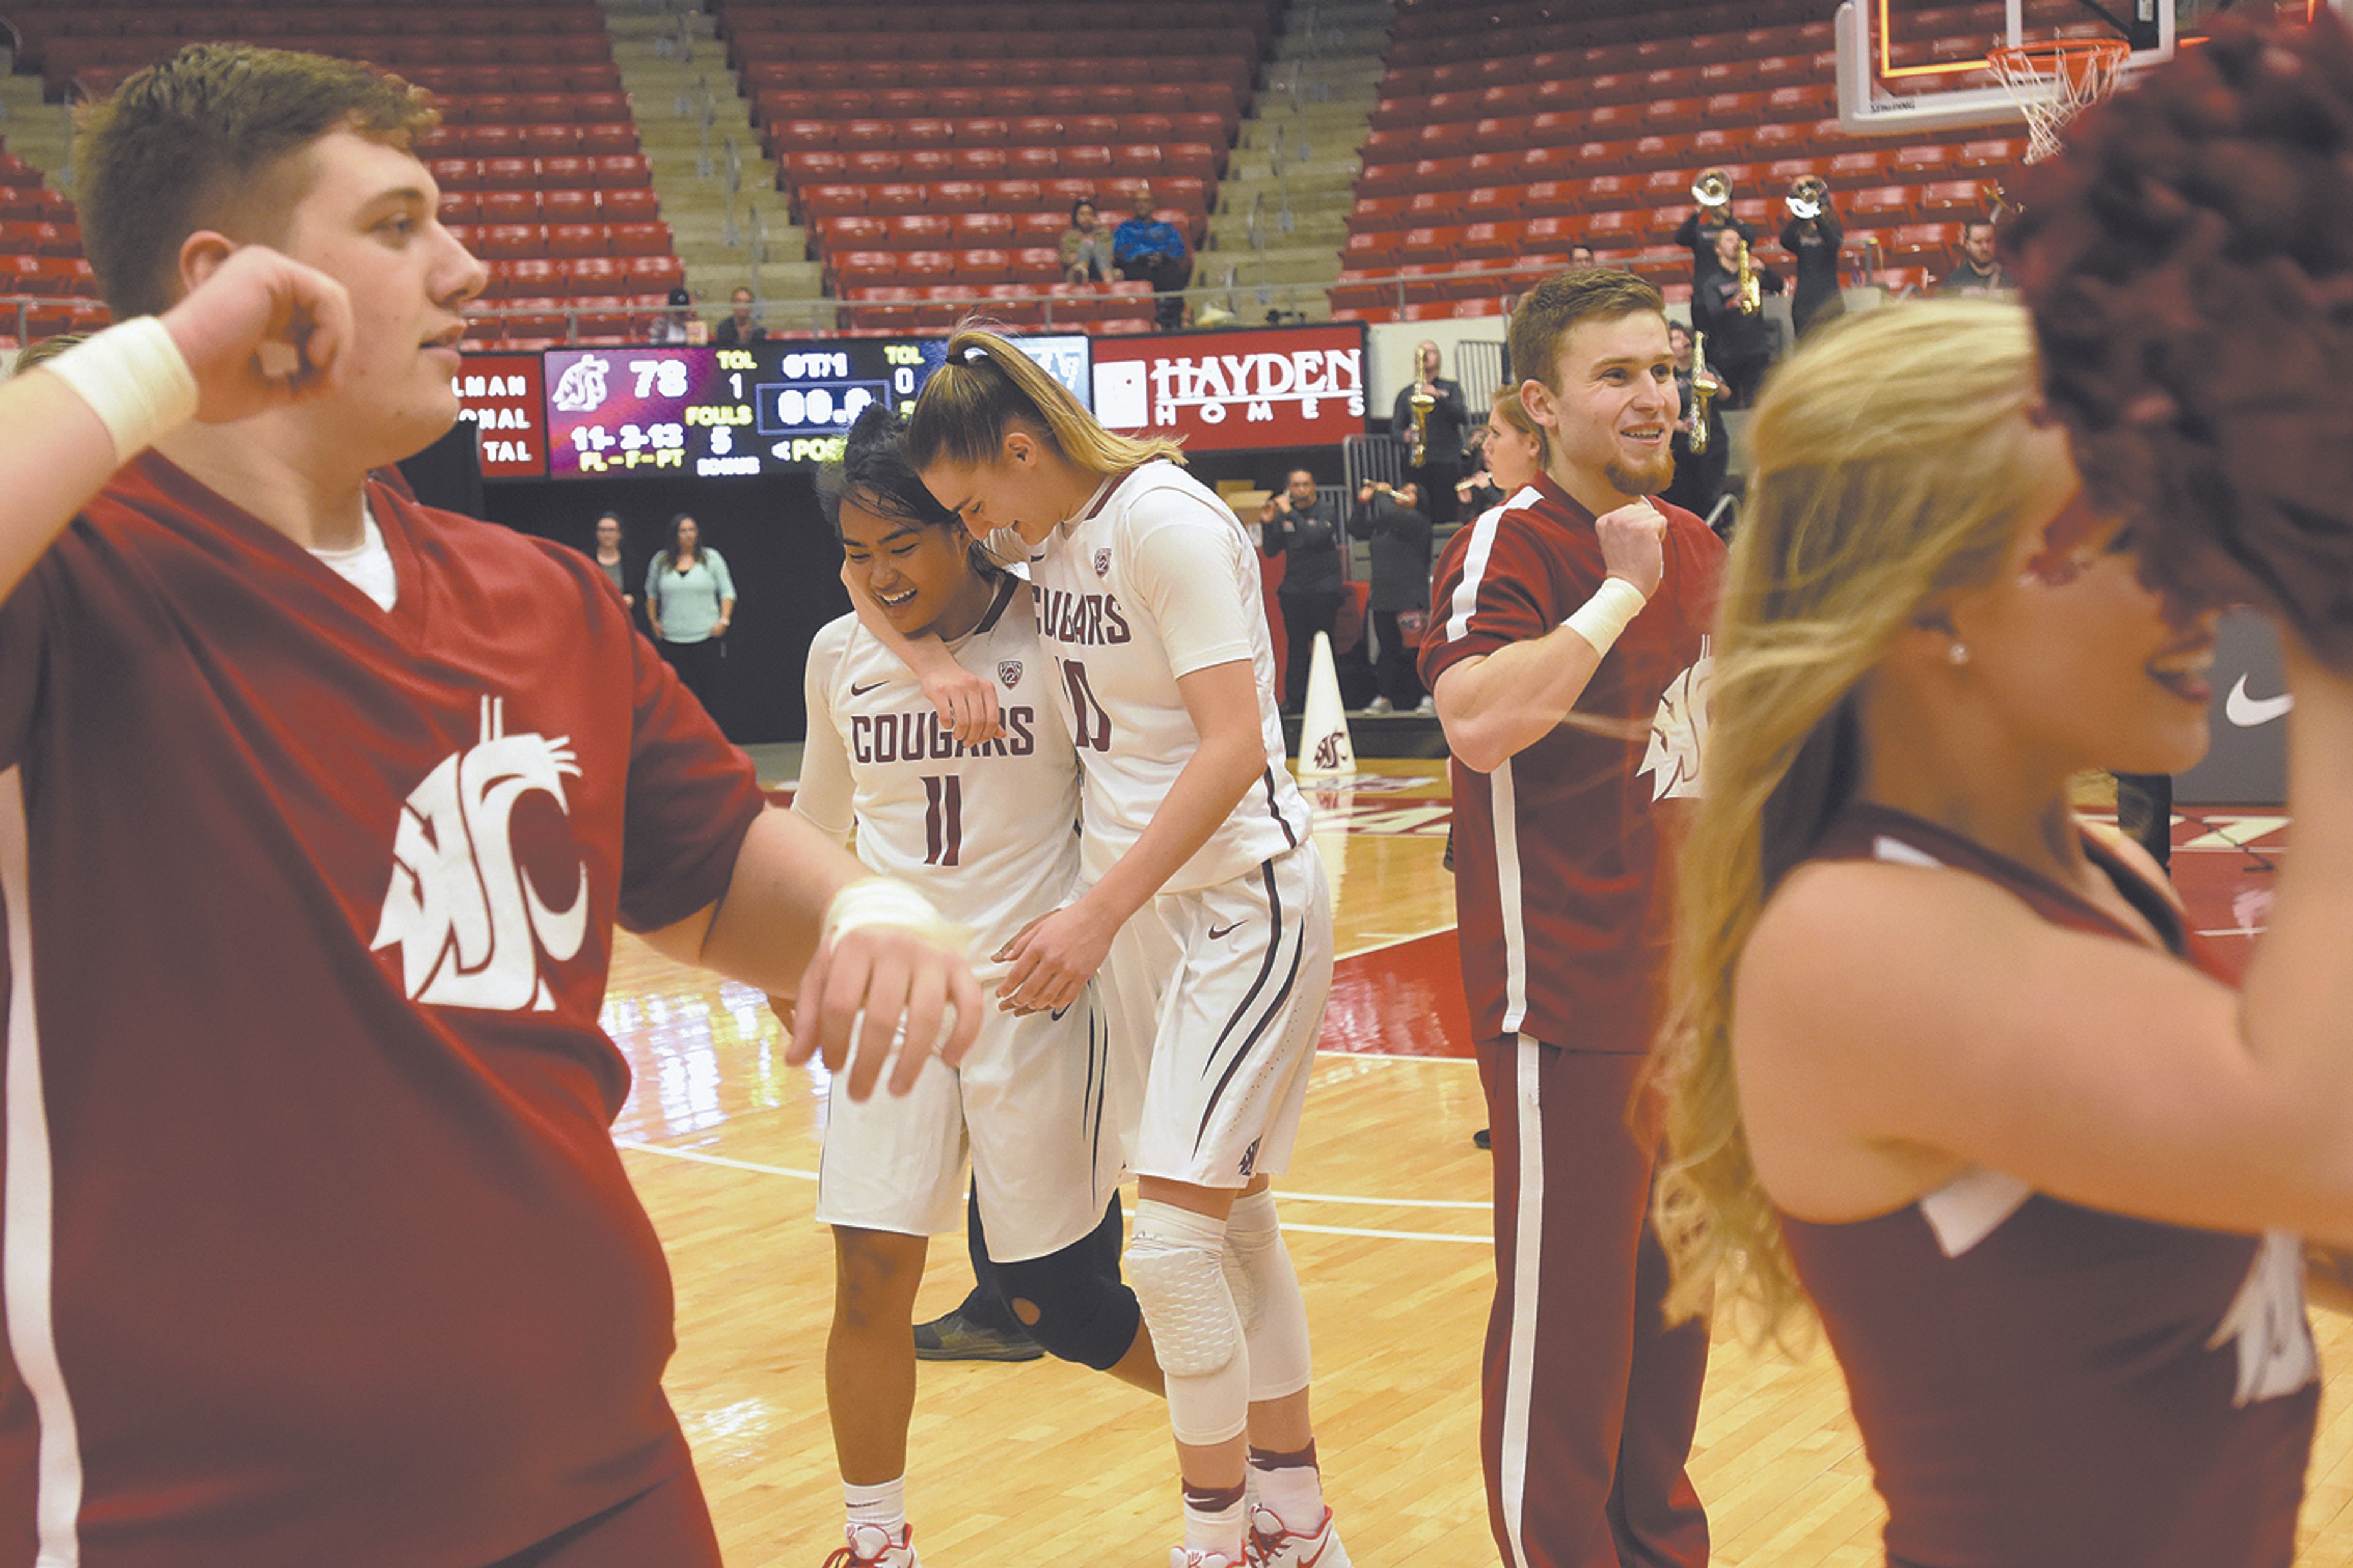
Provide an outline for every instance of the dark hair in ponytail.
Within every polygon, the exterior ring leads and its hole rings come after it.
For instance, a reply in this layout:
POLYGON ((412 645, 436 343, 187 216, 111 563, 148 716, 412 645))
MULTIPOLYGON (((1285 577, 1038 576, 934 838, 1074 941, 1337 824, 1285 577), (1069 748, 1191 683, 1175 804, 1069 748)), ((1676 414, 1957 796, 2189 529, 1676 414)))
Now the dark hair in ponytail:
MULTIPOLYGON (((839 542, 841 538, 841 512, 845 501, 882 518, 923 528, 951 529, 964 535, 963 521, 938 501, 922 481, 908 456, 908 427, 888 405, 878 402, 861 412, 849 428, 841 459, 822 467, 816 479, 820 505, 839 542)), ((993 578, 999 569, 976 541, 970 542, 969 556, 975 572, 993 578)))

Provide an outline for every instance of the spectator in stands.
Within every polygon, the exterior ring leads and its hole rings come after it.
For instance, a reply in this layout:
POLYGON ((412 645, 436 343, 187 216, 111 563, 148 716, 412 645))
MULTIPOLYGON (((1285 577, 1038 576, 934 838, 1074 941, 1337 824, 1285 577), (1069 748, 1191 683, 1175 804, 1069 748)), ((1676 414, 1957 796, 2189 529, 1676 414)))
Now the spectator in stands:
POLYGON ((1112 237, 1103 231, 1095 203, 1082 197, 1072 205, 1070 226, 1060 238, 1060 255, 1066 280, 1075 284, 1109 282, 1114 274, 1112 237))
POLYGON ((1432 526, 1421 507, 1418 487, 1410 482, 1395 489, 1385 483, 1367 482, 1360 487, 1349 525, 1352 536, 1370 542, 1371 569, 1367 610, 1378 647, 1376 664, 1378 690, 1368 710, 1377 714, 1429 709, 1429 699, 1417 673, 1418 648, 1429 611, 1432 526))
POLYGON ((1780 245, 1795 258, 1794 327, 1802 335, 1816 321, 1841 313, 1843 307, 1840 289, 1840 258, 1843 231, 1826 190, 1790 195, 1791 216, 1780 233, 1780 245), (1815 206, 1819 208, 1811 218, 1798 216, 1799 205, 1815 206))
POLYGON ((1391 434, 1406 449, 1405 478, 1418 486, 1433 524, 1453 523, 1459 517, 1456 488, 1461 477, 1468 414, 1461 384, 1440 375, 1443 357, 1436 342, 1424 341, 1416 347, 1414 381, 1399 390, 1392 408, 1391 434), (1416 438, 1413 401, 1417 393, 1434 398, 1422 426, 1426 459, 1418 466, 1413 459, 1416 438))
POLYGON ((1938 281, 1936 291, 1940 294, 2009 297, 2016 292, 2017 284, 1996 257, 1995 226, 1990 219, 1979 219, 1966 226, 1962 244, 1963 259, 1953 271, 1938 281))
POLYGON ((726 563, 717 551, 701 544, 698 523, 691 515, 681 513, 673 520, 670 543, 650 562, 645 595, 649 623, 661 654, 708 711, 712 709, 724 656, 723 638, 731 627, 737 595, 726 563))
POLYGON ((720 347, 736 347, 765 341, 768 335, 765 327, 754 321, 754 295, 749 288, 739 287, 733 291, 731 314, 720 321, 712 334, 712 342, 720 347))
POLYGON ((1594 249, 1588 245, 1579 243, 1572 247, 1569 255, 1569 266, 1573 268, 1592 267, 1598 265, 1594 249))
POLYGON ((1705 413, 1709 436, 1704 451, 1694 457, 1689 441, 1696 416, 1694 342, 1692 329, 1680 322, 1670 322, 1669 337, 1681 411, 1670 446, 1674 460, 1674 478, 1661 497, 1706 520, 1721 497, 1728 467, 1729 438, 1717 405, 1723 388, 1720 379, 1711 372, 1705 379, 1711 400, 1705 413))
POLYGON ((1156 217, 1150 188, 1138 188, 1133 198, 1133 216, 1119 226, 1113 236, 1113 256, 1123 279, 1147 281, 1155 292, 1155 323, 1164 331, 1176 328, 1183 319, 1184 302, 1176 291, 1185 288, 1190 278, 1191 263, 1184 237, 1176 226, 1156 217))
POLYGON ((1725 388, 1724 402, 1728 408, 1745 408, 1753 397, 1776 349, 1776 331, 1761 305, 1763 294, 1783 292, 1785 285, 1779 275, 1751 256, 1745 264, 1756 285, 1756 299, 1749 299, 1741 279, 1745 237, 1736 226, 1727 226, 1716 231, 1715 266, 1704 287, 1695 288, 1693 300, 1694 326, 1708 335, 1708 362, 1725 388))
POLYGON ((1690 250, 1694 258, 1693 284, 1694 303, 1719 269, 1719 240, 1726 230, 1737 233, 1744 241, 1753 244, 1757 237, 1757 229, 1735 216, 1730 190, 1721 206, 1698 207, 1686 216, 1673 236, 1673 243, 1690 250))
POLYGON ((652 321, 649 340, 656 344, 686 344, 693 340, 690 325, 700 325, 693 317, 691 294, 683 284, 671 289, 668 298, 668 309, 652 321))
POLYGON ((623 560, 624 526, 617 513, 608 510, 598 515, 595 526, 594 559, 621 595, 625 606, 634 609, 637 598, 629 590, 623 560))
POLYGON ((1303 468, 1289 474, 1284 490, 1271 497, 1260 509, 1261 545, 1266 557, 1284 556, 1286 565, 1277 592, 1288 638, 1285 713, 1303 712, 1315 634, 1332 634, 1344 589, 1339 516, 1319 496, 1314 473, 1303 468))

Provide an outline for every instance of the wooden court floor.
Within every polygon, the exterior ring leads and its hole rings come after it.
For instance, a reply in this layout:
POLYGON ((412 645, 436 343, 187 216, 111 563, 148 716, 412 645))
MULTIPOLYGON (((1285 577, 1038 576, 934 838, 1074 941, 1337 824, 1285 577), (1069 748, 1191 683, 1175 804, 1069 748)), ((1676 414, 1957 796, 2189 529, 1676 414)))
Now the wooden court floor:
MULTIPOLYGON (((1484 1119, 1452 958, 1451 880, 1440 866, 1448 808, 1443 775, 1430 763, 1371 763, 1352 788, 1318 793, 1319 840, 1335 882, 1342 959, 1296 1158, 1276 1190, 1314 1328, 1316 1430, 1329 1492, 1359 1564, 1493 1563, 1476 1456, 1477 1363, 1493 1273, 1487 1223, 1489 1159, 1469 1142, 1484 1119)), ((826 1094, 821 1078, 782 1065, 782 1029, 756 994, 678 968, 624 935, 605 1018, 637 1071, 633 1094, 615 1131, 632 1177, 665 1242, 677 1283, 679 1349, 669 1376, 732 1565, 818 1564, 841 1538, 822 1372, 831 1295, 831 1245, 811 1216, 826 1094)), ((1044 1362, 923 1367, 911 1444, 908 1500, 919 1546, 932 1568, 1071 1563, 1159 1568, 1179 1533, 1173 1462, 1158 1404, 1081 1368, 1044 1362)), ((1719 1333, 1692 1467, 1725 1568, 1862 1568, 1880 1563, 1880 1512, 1835 1367, 1819 1349, 1801 1362, 1750 1352, 1719 1333)), ((2261 926, 2267 861, 2279 854, 2283 817, 2205 814, 2176 826, 2178 874, 2198 925, 2227 944, 2261 926)), ((2327 1385, 2304 1517, 2302 1564, 2353 1564, 2352 1320, 2315 1310, 2327 1385)), ((960 1236, 935 1241, 919 1312, 952 1307, 970 1282, 960 1236)))

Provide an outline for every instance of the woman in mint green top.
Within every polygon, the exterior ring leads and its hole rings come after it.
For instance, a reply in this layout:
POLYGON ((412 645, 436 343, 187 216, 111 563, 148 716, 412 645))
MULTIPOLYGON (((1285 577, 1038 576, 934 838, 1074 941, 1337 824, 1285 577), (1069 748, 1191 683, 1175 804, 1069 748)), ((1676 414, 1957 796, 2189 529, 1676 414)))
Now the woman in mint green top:
POLYGON ((723 638, 731 625, 736 593, 725 562, 717 551, 701 544, 698 524, 690 514, 681 514, 672 521, 670 544, 650 562, 646 588, 646 605, 654 635, 663 655, 690 690, 710 710, 724 654, 723 638))

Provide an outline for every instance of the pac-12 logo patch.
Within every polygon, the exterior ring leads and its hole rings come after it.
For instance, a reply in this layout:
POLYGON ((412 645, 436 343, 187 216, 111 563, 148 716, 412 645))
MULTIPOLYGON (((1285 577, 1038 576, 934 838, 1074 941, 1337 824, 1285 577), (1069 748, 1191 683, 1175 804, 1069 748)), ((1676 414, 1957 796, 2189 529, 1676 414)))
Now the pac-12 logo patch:
POLYGON ((1024 669, 1020 660, 1001 660, 997 668, 997 674, 1000 683, 1008 688, 1018 685, 1024 669))
POLYGON ((1096 551, 1093 560, 1093 565, 1099 578, 1107 575, 1111 559, 1111 552, 1105 548, 1096 551))

